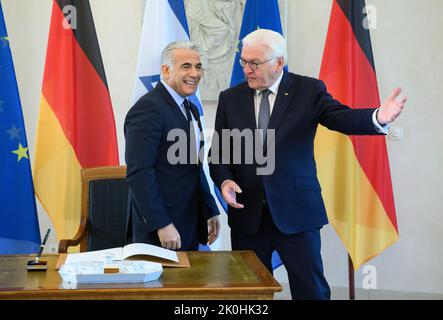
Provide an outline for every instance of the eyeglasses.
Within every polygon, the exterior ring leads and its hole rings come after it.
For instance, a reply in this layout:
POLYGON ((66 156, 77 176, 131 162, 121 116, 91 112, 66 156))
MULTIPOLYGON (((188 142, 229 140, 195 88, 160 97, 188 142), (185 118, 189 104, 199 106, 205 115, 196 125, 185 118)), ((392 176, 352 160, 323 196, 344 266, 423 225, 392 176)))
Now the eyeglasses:
POLYGON ((278 58, 279 57, 274 57, 262 62, 259 62, 247 61, 240 58, 239 61, 240 64, 243 69, 248 64, 252 71, 254 71, 258 69, 259 65, 263 64, 270 61, 278 58))

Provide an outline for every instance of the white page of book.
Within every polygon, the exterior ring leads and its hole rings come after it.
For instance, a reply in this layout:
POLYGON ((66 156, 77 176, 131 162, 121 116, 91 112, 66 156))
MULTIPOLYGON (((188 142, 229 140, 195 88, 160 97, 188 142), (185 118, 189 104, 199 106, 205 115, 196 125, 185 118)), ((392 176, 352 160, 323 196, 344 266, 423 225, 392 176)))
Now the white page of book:
POLYGON ((109 259, 114 260, 123 260, 123 248, 120 247, 118 248, 107 249, 88 252, 76 253, 68 254, 66 259, 65 264, 83 262, 94 261, 107 262, 109 259))
POLYGON ((156 246, 148 244, 142 243, 134 243, 125 246, 123 253, 123 259, 134 255, 138 255, 142 254, 154 256, 168 260, 179 262, 179 260, 175 251, 170 250, 156 246))

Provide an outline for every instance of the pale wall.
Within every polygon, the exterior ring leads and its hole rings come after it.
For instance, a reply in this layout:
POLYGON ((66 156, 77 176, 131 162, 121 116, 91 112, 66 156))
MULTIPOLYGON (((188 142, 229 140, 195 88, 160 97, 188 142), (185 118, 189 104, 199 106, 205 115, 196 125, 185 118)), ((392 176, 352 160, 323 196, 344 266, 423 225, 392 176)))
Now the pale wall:
MULTIPOLYGON (((404 128, 404 140, 388 140, 388 148, 400 236, 400 240, 369 263, 377 267, 378 287, 382 289, 443 293, 443 259, 441 250, 443 223, 440 207, 443 191, 439 183, 443 176, 443 134, 440 128, 442 92, 440 88, 443 78, 442 35, 443 23, 440 17, 443 12, 443 3, 439 0, 389 0, 370 0, 366 3, 376 5, 378 29, 371 31, 373 49, 381 98, 386 97, 395 86, 402 87, 409 100, 406 110, 394 125, 404 128)), ((143 0, 92 0, 91 3, 115 114, 121 164, 124 156, 123 121, 130 104, 141 25, 143 0)), ((34 153, 34 143, 52 0, 2 0, 21 96, 31 157, 34 153)), ((314 77, 318 76, 330 12, 331 0, 289 0, 288 5, 288 23, 289 67, 292 71, 314 77)), ((323 255, 326 275, 332 286, 347 286, 347 267, 346 252, 331 227, 327 226, 323 231, 323 255)), ((215 103, 207 103, 205 109, 206 126, 212 128, 215 114, 215 103)), ((229 231, 224 224, 220 248, 229 249, 229 231)), ((39 207, 39 216, 42 234, 50 224, 46 215, 39 207)), ((356 275, 356 286, 361 287, 363 274, 360 268, 356 275)), ((277 280, 286 281, 285 272, 280 269, 276 272, 277 280)), ((52 234, 48 248, 53 249, 58 245, 52 234)))

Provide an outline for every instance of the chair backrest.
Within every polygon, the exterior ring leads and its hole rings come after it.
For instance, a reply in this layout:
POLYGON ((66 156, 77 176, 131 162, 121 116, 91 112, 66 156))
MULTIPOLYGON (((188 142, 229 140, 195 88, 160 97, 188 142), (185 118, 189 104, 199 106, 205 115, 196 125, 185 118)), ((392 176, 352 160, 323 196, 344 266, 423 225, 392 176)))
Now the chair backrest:
POLYGON ((87 216, 87 225, 85 235, 82 240, 80 246, 80 251, 91 251, 123 246, 126 244, 126 218, 128 195, 128 186, 126 182, 126 166, 115 166, 113 167, 101 167, 85 169, 82 170, 82 219, 87 216))

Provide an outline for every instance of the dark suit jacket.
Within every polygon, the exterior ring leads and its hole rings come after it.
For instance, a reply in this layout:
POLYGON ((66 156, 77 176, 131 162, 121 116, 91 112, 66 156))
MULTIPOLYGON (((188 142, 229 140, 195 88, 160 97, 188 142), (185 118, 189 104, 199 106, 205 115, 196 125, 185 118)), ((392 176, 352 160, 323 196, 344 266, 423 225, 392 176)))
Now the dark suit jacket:
MULTIPOLYGON (((285 72, 280 84, 268 128, 275 129, 275 140, 269 140, 275 147, 275 170, 271 175, 258 176, 256 172, 257 164, 218 164, 210 163, 211 176, 215 184, 220 188, 223 181, 230 178, 237 183, 243 192, 237 195, 237 202, 244 204, 244 209, 235 209, 229 206, 228 222, 232 230, 253 235, 259 228, 263 202, 267 202, 276 225, 283 233, 292 234, 320 227, 328 222, 317 175, 314 154, 314 140, 318 124, 345 134, 377 134, 372 121, 373 109, 352 109, 334 100, 327 91, 323 81, 285 72)), ((229 89, 220 94, 214 130, 221 136, 221 129, 256 129, 256 123, 254 109, 254 92, 245 82, 237 86, 229 89)), ((210 157, 213 157, 214 147, 212 145, 210 157)), ((227 151, 219 144, 222 153, 227 151)), ((244 145, 240 148, 244 151, 244 145)))
POLYGON ((198 232, 200 243, 207 244, 207 219, 215 215, 219 214, 216 203, 211 194, 202 166, 194 164, 170 164, 167 158, 168 148, 176 142, 167 140, 168 131, 179 128, 184 129, 189 136, 189 125, 185 117, 172 97, 160 81, 155 88, 141 98, 137 102, 129 111, 125 120, 127 179, 129 186, 129 200, 128 219, 132 219, 132 242, 151 242, 152 232, 173 222, 181 236, 182 248, 188 248, 198 232), (148 231, 151 235, 148 239, 148 231))

